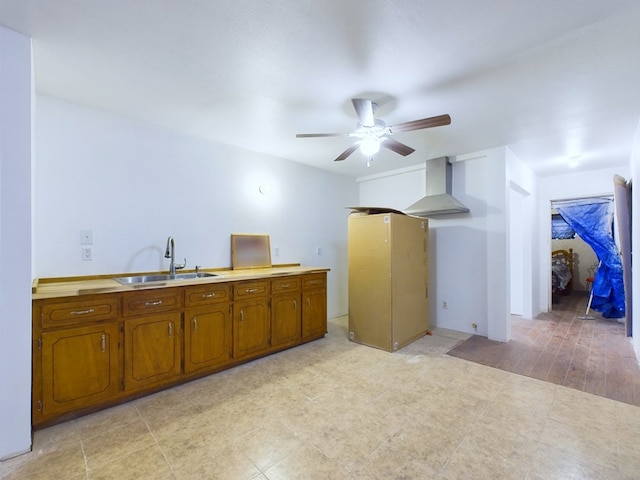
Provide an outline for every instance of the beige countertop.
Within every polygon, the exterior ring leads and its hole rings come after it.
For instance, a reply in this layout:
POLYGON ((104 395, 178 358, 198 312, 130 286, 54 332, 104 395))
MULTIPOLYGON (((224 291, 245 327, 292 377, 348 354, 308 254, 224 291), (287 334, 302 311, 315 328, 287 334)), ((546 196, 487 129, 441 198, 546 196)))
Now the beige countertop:
MULTIPOLYGON (((120 277, 167 273, 165 272, 150 272, 115 274, 80 277, 40 278, 34 280, 32 287, 32 300, 95 294, 133 291, 149 289, 196 285, 234 281, 267 279, 278 276, 297 275, 312 273, 328 272, 329 268, 295 265, 277 265, 270 268, 242 269, 235 270, 229 269, 200 269, 201 272, 213 273, 217 276, 199 278, 163 281, 132 285, 122 285, 114 279, 120 277)), ((183 273, 193 272, 188 270, 183 273)))

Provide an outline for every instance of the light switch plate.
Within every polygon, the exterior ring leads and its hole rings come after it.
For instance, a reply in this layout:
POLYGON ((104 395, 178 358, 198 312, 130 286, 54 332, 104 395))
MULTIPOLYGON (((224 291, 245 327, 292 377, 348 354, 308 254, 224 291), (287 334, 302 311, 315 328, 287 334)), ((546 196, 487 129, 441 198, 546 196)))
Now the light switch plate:
POLYGON ((90 229, 81 229, 80 232, 80 244, 83 245, 92 245, 93 243, 93 231, 90 229))

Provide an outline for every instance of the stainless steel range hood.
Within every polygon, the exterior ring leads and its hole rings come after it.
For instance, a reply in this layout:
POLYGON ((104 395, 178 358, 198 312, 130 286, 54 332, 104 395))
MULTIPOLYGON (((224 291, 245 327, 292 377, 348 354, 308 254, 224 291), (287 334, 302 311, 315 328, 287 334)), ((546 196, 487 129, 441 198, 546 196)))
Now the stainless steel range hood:
POLYGON ((426 163, 426 196, 421 199, 404 210, 405 214, 421 217, 432 217, 443 215, 469 212, 469 209, 451 195, 452 189, 452 167, 447 156, 428 160, 426 163))

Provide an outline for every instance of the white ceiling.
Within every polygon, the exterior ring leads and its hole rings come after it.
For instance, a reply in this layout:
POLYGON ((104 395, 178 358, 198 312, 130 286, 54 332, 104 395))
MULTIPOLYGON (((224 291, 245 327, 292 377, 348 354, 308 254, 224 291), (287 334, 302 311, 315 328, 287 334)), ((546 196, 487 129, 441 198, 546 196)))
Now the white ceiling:
POLYGON ((540 175, 569 173, 568 159, 579 156, 578 170, 627 165, 640 115, 640 2, 633 0, 273 0, 0 0, 0 24, 33 37, 36 89, 41 93, 351 176, 361 176, 417 164, 435 156, 463 154, 506 144, 540 175), (369 169, 359 151, 341 163, 332 161, 352 143, 350 138, 296 139, 295 133, 350 132, 357 120, 349 99, 358 96, 379 101, 377 116, 392 124, 447 113, 452 117, 452 125, 397 134, 395 138, 417 150, 406 157, 382 150, 369 169))

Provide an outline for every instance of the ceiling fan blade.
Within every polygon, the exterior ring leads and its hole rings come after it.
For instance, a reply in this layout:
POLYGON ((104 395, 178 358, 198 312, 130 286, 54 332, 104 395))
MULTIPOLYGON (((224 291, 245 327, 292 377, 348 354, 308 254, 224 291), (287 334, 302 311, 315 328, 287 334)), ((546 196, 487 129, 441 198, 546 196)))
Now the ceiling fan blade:
POLYGON ((305 138, 324 137, 331 137, 346 136, 350 136, 350 134, 348 133, 312 133, 308 134, 296 134, 296 138, 305 138))
POLYGON ((355 143, 348 148, 333 161, 343 161, 353 153, 359 148, 359 144, 355 143))
POLYGON ((401 123, 393 126, 389 127, 392 132, 396 133, 440 126, 449 125, 451 122, 451 117, 447 114, 441 115, 427 118, 408 122, 401 123))
POLYGON ((381 146, 391 150, 403 156, 407 156, 416 150, 402 143, 390 138, 386 138, 381 142, 381 146))
POLYGON ((359 121, 361 125, 367 127, 371 127, 375 125, 373 113, 373 104, 371 100, 366 99, 354 98, 352 102, 357 114, 359 121))

